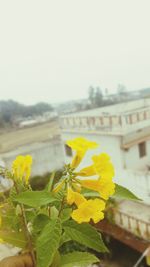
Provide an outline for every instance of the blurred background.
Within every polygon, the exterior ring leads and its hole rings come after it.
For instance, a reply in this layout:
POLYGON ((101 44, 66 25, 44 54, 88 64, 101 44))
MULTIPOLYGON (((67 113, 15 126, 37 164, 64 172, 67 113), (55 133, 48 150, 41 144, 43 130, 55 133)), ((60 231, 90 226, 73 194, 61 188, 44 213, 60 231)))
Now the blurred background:
MULTIPOLYGON (((148 255, 150 256, 150 122, 150 39, 149 31, 150 23, 149 11, 150 7, 150 0, 62 0, 29 0, 24 1, 18 0, 6 0, 0 2, 0 166, 10 168, 12 160, 19 154, 31 154, 33 158, 32 181, 33 187, 42 189, 52 171, 56 169, 59 178, 64 162, 69 162, 73 154, 72 150, 65 144, 66 140, 79 136, 83 136, 100 144, 100 148, 96 152, 106 152, 110 154, 116 170, 115 181, 121 185, 125 186, 143 200, 142 202, 133 202, 125 200, 119 201, 113 215, 113 229, 111 223, 101 226, 111 253, 104 257, 100 266, 126 267, 135 266, 148 266, 148 255), (135 265, 144 252, 146 256, 139 264, 135 265)), ((0 176, 0 192, 8 188, 8 181, 0 176)), ((13 250, 1 246, 0 251, 1 259, 5 253, 13 254, 13 250)), ((90 163, 90 152, 85 159, 84 164, 90 163)))

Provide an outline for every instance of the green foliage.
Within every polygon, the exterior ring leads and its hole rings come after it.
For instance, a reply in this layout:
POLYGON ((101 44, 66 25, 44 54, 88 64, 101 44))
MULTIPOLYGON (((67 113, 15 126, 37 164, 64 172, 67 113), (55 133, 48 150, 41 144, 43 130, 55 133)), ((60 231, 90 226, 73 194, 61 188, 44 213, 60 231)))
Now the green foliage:
POLYGON ((1 229, 0 230, 0 237, 3 241, 16 247, 22 248, 22 249, 26 248, 27 243, 25 235, 21 232, 13 231, 6 229, 7 230, 1 229))
POLYGON ((51 173, 49 181, 46 188, 46 189, 48 192, 52 191, 52 189, 54 181, 55 176, 55 172, 52 172, 52 175, 51 173))
POLYGON ((72 210, 71 208, 67 208, 63 209, 63 210, 60 216, 62 222, 67 221, 70 217, 72 210))
POLYGON ((36 245, 37 259, 37 267, 49 267, 50 265, 53 261, 54 256, 59 246, 60 239, 61 237, 61 233, 62 229, 61 228, 61 224, 59 220, 52 220, 47 224, 46 225, 37 239, 36 245))
POLYGON ((60 267, 60 263, 61 257, 59 251, 56 251, 55 255, 54 256, 53 261, 51 265, 51 267, 60 267))
POLYGON ((81 191, 84 196, 84 197, 93 198, 98 197, 101 195, 99 193, 93 190, 84 188, 83 187, 82 191, 81 191))
POLYGON ((33 222, 33 233, 36 235, 40 234, 44 227, 49 223, 50 219, 47 215, 43 214, 38 214, 35 218, 33 222))
POLYGON ((25 191, 27 192, 20 193, 14 200, 18 202, 19 203, 32 207, 37 208, 54 202, 57 201, 57 200, 52 193, 47 192, 43 191, 25 191))
POLYGON ((129 190, 126 188, 120 185, 116 184, 115 183, 116 188, 115 186, 115 195, 114 193, 113 198, 119 198, 131 200, 141 200, 129 190))
POLYGON ((65 255, 62 255, 61 258, 60 266, 63 267, 75 267, 73 266, 80 267, 87 267, 87 265, 94 263, 100 262, 99 261, 99 259, 95 256, 89 253, 85 252, 76 252, 78 251, 70 253, 69 253, 65 255))
POLYGON ((45 112, 51 111, 53 110, 52 106, 46 103, 42 102, 35 105, 26 106, 12 100, 7 100, 9 101, 0 101, 0 108, 1 112, 0 117, 0 126, 5 126, 3 125, 7 124, 11 125, 16 118, 19 117, 23 117, 25 118, 31 116, 36 116, 41 115, 45 112))
POLYGON ((52 182, 53 186, 60 180, 62 176, 62 172, 63 172, 62 170, 58 170, 58 171, 50 173, 46 173, 45 175, 41 176, 36 176, 32 177, 32 179, 30 181, 31 186, 33 190, 48 190, 48 188, 52 182), (53 175, 55 174, 54 181, 53 179, 53 175))
MULTIPOLYGON (((13 186, 9 193, 0 195, 4 205, 0 205, 0 240, 21 248, 24 251, 31 251, 33 258, 36 254, 35 265, 38 267, 85 267, 89 264, 99 261, 96 257, 87 251, 94 251, 100 253, 109 252, 102 239, 101 235, 96 228, 89 223, 78 223, 71 219, 74 209, 78 216, 73 218, 79 222, 84 222, 86 216, 81 201, 83 201, 87 208, 88 221, 93 220, 98 214, 101 208, 98 204, 94 207, 87 204, 92 203, 96 203, 92 200, 88 201, 90 199, 100 198, 99 192, 86 189, 82 189, 80 193, 75 189, 74 185, 80 182, 77 177, 78 175, 71 164, 65 164, 64 171, 55 173, 44 175, 44 183, 42 177, 36 177, 31 185, 24 182, 24 178, 30 170, 31 166, 28 157, 24 157, 23 164, 19 156, 13 165, 13 171, 6 170, 2 170, 6 176, 13 180, 13 186), (68 191, 68 188, 73 189, 68 191)), ((114 206, 117 198, 122 198, 134 200, 139 200, 134 194, 127 189, 121 186, 116 184, 116 190, 115 195, 106 201, 106 206, 104 211, 106 215, 105 218, 111 220, 112 214, 109 212, 114 210, 114 206)), ((99 93, 98 88, 96 93, 99 93)))
POLYGON ((63 224, 63 227, 67 236, 71 238, 69 239, 76 241, 81 244, 86 246, 98 252, 108 252, 108 251, 103 241, 101 236, 94 227, 89 224, 86 223, 78 224, 72 220, 68 221, 63 224))
POLYGON ((65 254, 70 253, 75 251, 86 252, 89 250, 87 247, 75 241, 68 239, 70 240, 66 240, 60 248, 59 251, 62 253, 60 254, 65 254))

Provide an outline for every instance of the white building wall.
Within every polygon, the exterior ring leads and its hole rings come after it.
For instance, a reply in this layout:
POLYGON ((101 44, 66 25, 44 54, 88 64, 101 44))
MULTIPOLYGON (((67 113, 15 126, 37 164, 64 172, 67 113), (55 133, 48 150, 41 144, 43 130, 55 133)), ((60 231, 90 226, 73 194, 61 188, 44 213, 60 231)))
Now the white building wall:
POLYGON ((142 200, 143 200, 145 203, 150 204, 150 171, 148 172, 128 170, 116 169, 115 172, 116 172, 115 177, 115 182, 127 188, 133 192, 135 194, 142 200))
POLYGON ((39 175, 44 175, 45 173, 54 171, 62 168, 64 164, 64 151, 63 146, 61 141, 54 142, 50 141, 50 142, 37 143, 28 145, 23 147, 19 147, 18 149, 0 155, 3 162, 6 167, 10 169, 12 164, 12 161, 19 155, 25 155, 29 154, 31 155, 33 159, 32 172, 32 176, 39 175))
POLYGON ((146 143, 146 156, 145 156, 141 158, 139 155, 139 149, 138 144, 136 144, 128 149, 129 150, 123 150, 124 158, 124 167, 128 169, 139 170, 145 169, 146 166, 150 165, 150 141, 145 141, 146 143))

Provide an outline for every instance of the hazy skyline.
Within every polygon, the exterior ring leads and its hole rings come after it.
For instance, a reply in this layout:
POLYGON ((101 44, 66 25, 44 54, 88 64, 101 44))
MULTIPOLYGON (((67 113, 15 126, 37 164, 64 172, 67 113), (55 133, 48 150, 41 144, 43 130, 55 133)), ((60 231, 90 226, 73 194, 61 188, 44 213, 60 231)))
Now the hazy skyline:
POLYGON ((6 0, 0 2, 0 99, 13 99, 22 103, 31 104, 41 101, 45 101, 51 103, 73 99, 86 98, 88 89, 90 85, 99 86, 103 89, 108 88, 110 92, 115 92, 118 83, 122 83, 130 90, 138 89, 150 86, 150 37, 149 33, 150 19, 149 13, 150 7, 150 0, 91 0, 28 0, 24 1, 18 0, 6 0))

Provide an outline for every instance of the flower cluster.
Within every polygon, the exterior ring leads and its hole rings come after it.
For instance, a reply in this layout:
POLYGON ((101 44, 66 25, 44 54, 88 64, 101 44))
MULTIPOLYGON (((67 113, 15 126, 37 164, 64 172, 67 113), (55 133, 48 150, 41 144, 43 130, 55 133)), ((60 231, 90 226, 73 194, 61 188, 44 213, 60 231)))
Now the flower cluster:
POLYGON ((110 196, 114 194, 115 190, 115 185, 113 181, 114 173, 114 168, 111 162, 110 157, 106 153, 102 153, 99 155, 95 155, 91 158, 93 163, 89 166, 80 170, 79 172, 75 172, 75 170, 79 165, 88 149, 93 149, 99 147, 96 143, 81 137, 79 137, 72 140, 67 141, 67 145, 72 148, 76 152, 70 165, 69 164, 70 169, 68 171, 68 175, 71 169, 71 174, 69 180, 65 178, 64 179, 61 183, 56 186, 55 192, 59 188, 63 187, 65 179, 66 179, 67 187, 67 202, 70 206, 74 204, 77 208, 72 211, 71 217, 79 223, 86 222, 90 222, 91 219, 96 223, 104 218, 104 214, 103 212, 105 208, 106 202, 110 196), (81 194, 83 187, 99 193, 99 196, 94 199, 86 199, 82 193, 81 194), (85 179, 81 177, 89 177, 94 175, 93 179, 85 179))
MULTIPOLYGON (((55 194, 63 188, 65 191, 65 195, 66 203, 72 206, 72 212, 71 216, 76 222, 80 223, 85 222, 90 222, 92 219, 94 223, 96 223, 104 218, 104 211, 106 203, 110 196, 114 194, 115 190, 115 185, 113 181, 114 173, 114 168, 111 162, 110 156, 105 153, 102 153, 98 155, 94 155, 92 158, 92 162, 90 166, 83 168, 79 171, 77 171, 77 168, 81 162, 85 155, 88 150, 97 148, 98 144, 92 141, 90 141, 82 137, 79 137, 72 140, 67 141, 67 145, 75 151, 75 154, 71 163, 67 165, 64 174, 59 182, 53 189, 53 193, 55 194), (96 191, 96 198, 91 198, 85 197, 84 190, 86 189, 91 190, 92 192, 96 191)), ((13 161, 12 168, 12 176, 15 182, 20 181, 27 185, 28 185, 31 172, 32 158, 29 154, 25 156, 20 155, 13 161)))

